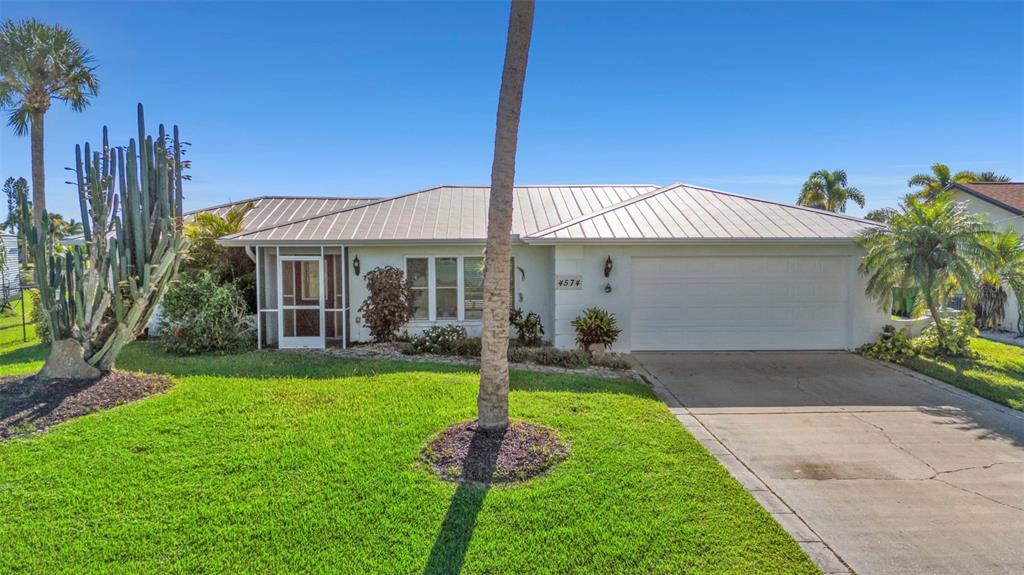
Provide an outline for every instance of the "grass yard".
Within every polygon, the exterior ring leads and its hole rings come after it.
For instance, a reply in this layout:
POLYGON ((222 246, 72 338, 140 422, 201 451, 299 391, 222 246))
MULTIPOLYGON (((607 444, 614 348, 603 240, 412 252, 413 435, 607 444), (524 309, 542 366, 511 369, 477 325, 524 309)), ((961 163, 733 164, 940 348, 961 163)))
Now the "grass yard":
POLYGON ((953 359, 945 358, 939 359, 918 356, 901 362, 910 368, 978 395, 1018 410, 1024 411, 1024 348, 1004 344, 980 338, 972 338, 971 347, 981 355, 978 359, 957 358, 953 359))
POLYGON ((0 377, 32 372, 40 368, 45 357, 47 349, 40 345, 37 338, 35 325, 30 322, 32 307, 31 298, 27 292, 24 298, 26 325, 24 335, 22 328, 22 299, 17 299, 12 302, 13 309, 0 312, 0 377), (23 338, 27 335, 27 341, 23 338))
MULTIPOLYGON (((475 415, 476 374, 461 367, 358 360, 269 352, 185 359, 164 355, 150 342, 126 347, 119 368, 172 374, 178 385, 166 394, 66 423, 40 436, 0 444, 0 573, 211 573, 216 572, 483 573, 817 573, 817 569, 796 544, 728 473, 689 435, 645 385, 572 376, 515 372, 511 397, 512 416, 553 427, 571 447, 570 457, 547 475, 515 487, 469 488, 439 481, 417 462, 420 448, 439 430, 475 415)), ((32 366, 30 351, 0 367, 32 366)))

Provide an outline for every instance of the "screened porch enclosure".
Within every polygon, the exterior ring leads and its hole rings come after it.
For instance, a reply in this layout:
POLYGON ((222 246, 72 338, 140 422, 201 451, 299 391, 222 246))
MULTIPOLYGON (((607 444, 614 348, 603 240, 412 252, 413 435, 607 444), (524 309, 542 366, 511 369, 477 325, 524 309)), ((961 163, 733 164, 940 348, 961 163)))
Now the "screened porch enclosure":
POLYGON ((346 347, 348 339, 347 322, 348 317, 346 251, 344 246, 256 246, 258 319, 257 324, 259 348, 323 348, 329 345, 346 347))

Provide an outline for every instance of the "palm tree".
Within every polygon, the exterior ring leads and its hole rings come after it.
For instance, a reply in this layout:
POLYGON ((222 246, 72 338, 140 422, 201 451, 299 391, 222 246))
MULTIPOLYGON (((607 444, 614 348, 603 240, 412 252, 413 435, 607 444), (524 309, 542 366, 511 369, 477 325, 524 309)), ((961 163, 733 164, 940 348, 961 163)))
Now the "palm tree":
POLYGON ((993 233, 983 238, 983 244, 987 250, 988 256, 982 269, 982 284, 989 288, 985 293, 990 297, 995 296, 1003 301, 984 301, 985 297, 979 297, 979 303, 986 308, 999 309, 998 317, 992 317, 992 328, 1002 319, 1001 306, 997 304, 1005 302, 1005 292, 1007 288, 1012 291, 1018 303, 1018 332, 1024 335, 1024 239, 1011 227, 1007 227, 1004 231, 993 233), (999 292, 1004 292, 1000 299, 999 292))
POLYGON ((960 204, 952 201, 951 194, 942 193, 932 201, 910 198, 889 221, 887 227, 877 227, 864 231, 857 239, 858 243, 868 251, 859 264, 859 271, 869 277, 866 292, 887 306, 891 301, 893 287, 917 288, 933 318, 939 337, 945 339, 947 333, 938 311, 942 301, 944 288, 954 281, 966 291, 977 288, 977 276, 974 270, 981 269, 988 253, 984 243, 988 228, 981 216, 967 213, 960 204))
POLYGON ((44 117, 53 99, 61 100, 76 112, 84 110, 90 103, 90 98, 98 93, 99 82, 94 74, 93 57, 73 36, 71 31, 58 25, 48 25, 33 19, 19 22, 6 21, 0 30, 0 107, 9 112, 8 123, 19 137, 31 132, 33 218, 37 226, 41 225, 45 203, 44 143, 44 117))
POLYGON ((185 233, 189 240, 185 270, 207 269, 215 273, 220 280, 233 281, 254 272, 254 265, 241 248, 231 248, 218 245, 215 241, 222 237, 244 231, 243 221, 248 212, 254 207, 252 201, 232 207, 223 217, 209 212, 202 212, 195 215, 193 220, 185 225, 185 233))
POLYGON ((857 188, 848 186, 846 172, 842 170, 829 171, 825 170, 819 170, 812 173, 804 184, 797 203, 801 205, 838 213, 845 213, 846 205, 849 200, 853 201, 862 208, 866 202, 863 193, 857 188))
POLYGON ((519 121, 532 29, 534 10, 534 0, 512 0, 511 5, 504 64, 498 104, 494 152, 492 165, 485 260, 481 366, 478 400, 478 424, 480 429, 487 431, 506 429, 508 424, 508 400, 509 384, 508 361, 508 340, 510 297, 509 278, 511 271, 511 232, 513 209, 513 192, 519 121))
POLYGON ((915 188, 921 188, 915 193, 918 197, 928 200, 934 199, 955 183, 978 181, 979 175, 969 171, 961 171, 953 174, 947 164, 937 163, 931 166, 931 173, 920 173, 911 177, 908 181, 908 187, 915 188))
POLYGON ((1011 182, 1011 178, 1009 176, 998 174, 993 171, 983 171, 975 174, 974 182, 983 182, 1004 183, 1011 182))

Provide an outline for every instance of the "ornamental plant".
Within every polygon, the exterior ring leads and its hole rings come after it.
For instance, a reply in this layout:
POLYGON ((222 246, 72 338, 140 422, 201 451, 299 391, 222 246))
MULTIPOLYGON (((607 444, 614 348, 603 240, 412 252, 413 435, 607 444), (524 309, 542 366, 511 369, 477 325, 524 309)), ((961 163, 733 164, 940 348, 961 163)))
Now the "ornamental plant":
POLYGON ((401 269, 392 266, 376 267, 365 274, 365 280, 369 294, 358 309, 375 342, 394 342, 397 332, 411 319, 415 309, 415 295, 410 281, 401 269))
POLYGON ((203 353, 236 351, 253 347, 255 336, 248 314, 248 306, 242 291, 233 283, 221 283, 210 270, 202 270, 193 274, 182 274, 181 278, 171 284, 162 300, 160 323, 161 342, 165 350, 180 355, 193 355, 203 353))
POLYGON ((86 245, 64 248, 49 239, 50 215, 44 210, 41 223, 34 222, 25 197, 21 202, 21 221, 35 265, 34 278, 39 287, 40 309, 46 316, 53 341, 50 355, 38 376, 43 380, 63 378, 92 379, 110 371, 120 350, 142 332, 178 268, 186 243, 182 231, 182 150, 176 126, 170 136, 160 124, 157 138, 146 134, 142 104, 138 106, 138 140, 130 139, 126 147, 111 147, 104 127, 101 148, 76 147, 75 172, 86 245))
POLYGON ((617 339, 621 331, 613 314, 601 308, 592 307, 585 310, 581 315, 574 319, 571 323, 576 332, 576 342, 582 349, 590 351, 592 346, 599 345, 606 349, 610 347, 617 339))
POLYGON ((511 308, 509 320, 511 325, 516 328, 519 343, 526 346, 534 346, 538 345, 543 341, 544 329, 539 315, 534 312, 525 313, 519 308, 511 308))

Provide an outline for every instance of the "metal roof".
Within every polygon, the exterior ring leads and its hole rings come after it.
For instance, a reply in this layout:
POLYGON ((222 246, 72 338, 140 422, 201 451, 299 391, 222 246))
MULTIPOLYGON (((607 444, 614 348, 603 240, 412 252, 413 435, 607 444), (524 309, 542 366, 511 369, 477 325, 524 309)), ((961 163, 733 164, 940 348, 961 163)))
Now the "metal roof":
MULTIPOLYGON (((816 241, 848 241, 865 229, 881 224, 848 216, 810 208, 763 200, 686 184, 675 184, 661 188, 651 185, 574 185, 518 186, 514 189, 513 235, 526 242, 573 241, 816 241)), ((254 225, 246 225, 246 231, 219 240, 225 245, 343 242, 357 243, 485 241, 489 187, 480 186, 453 186, 449 185, 328 211, 326 206, 295 203, 264 208, 254 225)), ((323 200, 307 197, 308 202, 323 200)))
POLYGON ((673 184, 622 203, 540 231, 530 236, 530 240, 655 240, 737 241, 746 240, 766 241, 849 240, 865 229, 879 226, 878 223, 821 210, 758 199, 686 184, 673 184))
MULTIPOLYGON (((291 223, 261 226, 221 239, 222 244, 234 244, 277 242, 348 241, 374 242, 415 241, 481 241, 485 239, 489 188, 484 186, 462 186, 446 185, 392 198, 384 199, 353 208, 347 207, 317 216, 291 219, 291 223)), ((518 186, 514 188, 513 235, 525 236, 621 203, 657 189, 655 185, 546 185, 542 186, 518 186)))

